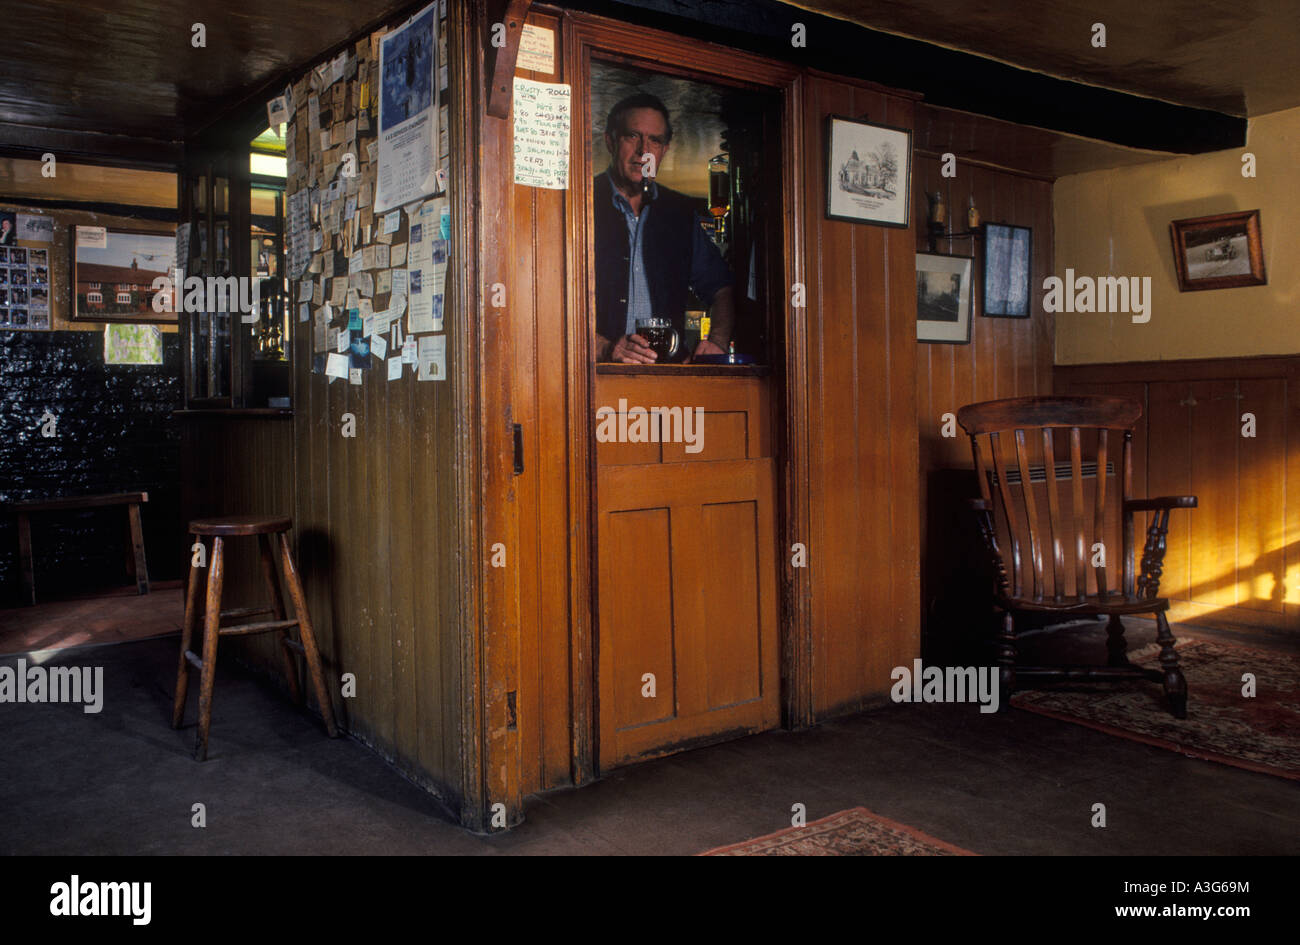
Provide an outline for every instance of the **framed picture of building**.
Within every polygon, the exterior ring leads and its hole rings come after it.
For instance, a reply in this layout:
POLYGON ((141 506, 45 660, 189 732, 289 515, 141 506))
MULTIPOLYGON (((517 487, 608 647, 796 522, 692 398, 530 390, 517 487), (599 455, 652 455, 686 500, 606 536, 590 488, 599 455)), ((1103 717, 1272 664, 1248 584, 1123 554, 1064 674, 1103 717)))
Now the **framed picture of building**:
POLYGON ((970 342, 973 305, 972 283, 973 257, 925 253, 917 252, 916 257, 917 287, 917 341, 937 343, 966 344, 970 342))
POLYGON ((826 216, 830 219, 904 228, 909 225, 912 151, 910 130, 832 115, 826 119, 827 197, 826 216))
POLYGON ((1266 284, 1259 209, 1172 221, 1170 227, 1176 269, 1180 291, 1215 289, 1266 284))
POLYGON ((174 277, 175 227, 165 225, 150 229, 94 228, 74 228, 71 237, 71 301, 69 312, 73 321, 175 323, 177 319, 170 290, 157 284, 158 279, 174 277))

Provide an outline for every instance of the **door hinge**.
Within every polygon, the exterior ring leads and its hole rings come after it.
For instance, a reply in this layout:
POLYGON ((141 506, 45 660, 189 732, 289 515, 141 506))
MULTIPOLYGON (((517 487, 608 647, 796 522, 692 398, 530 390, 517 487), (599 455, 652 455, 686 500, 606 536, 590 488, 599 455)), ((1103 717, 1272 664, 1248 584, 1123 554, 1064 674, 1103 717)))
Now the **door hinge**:
POLYGON ((524 471, 523 436, 521 424, 515 423, 513 426, 513 452, 514 474, 520 476, 524 471))
POLYGON ((515 690, 507 691, 507 729, 512 731, 517 729, 517 711, 516 698, 517 694, 515 690))

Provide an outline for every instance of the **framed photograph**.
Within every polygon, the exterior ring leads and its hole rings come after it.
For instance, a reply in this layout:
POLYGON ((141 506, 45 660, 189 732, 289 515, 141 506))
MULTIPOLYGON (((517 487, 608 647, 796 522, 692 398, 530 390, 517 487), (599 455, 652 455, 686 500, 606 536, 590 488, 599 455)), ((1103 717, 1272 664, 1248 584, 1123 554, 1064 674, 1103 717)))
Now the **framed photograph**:
POLYGON ((990 317, 1028 318, 1031 314, 1032 228, 990 223, 984 227, 983 316, 990 317))
POLYGON ((178 317, 174 311, 156 312, 153 305, 156 279, 172 276, 176 244, 174 227, 145 230, 107 228, 104 246, 80 245, 77 240, 76 229, 72 230, 71 268, 72 282, 70 314, 73 321, 175 323, 178 317))
POLYGON ((966 344, 970 342, 973 302, 972 287, 973 257, 918 252, 916 256, 917 272, 917 341, 937 343, 966 344))
POLYGON ((1254 210, 1172 221, 1170 227, 1175 263, 1180 291, 1203 290, 1267 284, 1260 226, 1260 210, 1254 210))
POLYGON ((827 117, 826 134, 826 187, 827 195, 826 218, 902 228, 909 226, 912 140, 910 130, 832 115, 827 117))

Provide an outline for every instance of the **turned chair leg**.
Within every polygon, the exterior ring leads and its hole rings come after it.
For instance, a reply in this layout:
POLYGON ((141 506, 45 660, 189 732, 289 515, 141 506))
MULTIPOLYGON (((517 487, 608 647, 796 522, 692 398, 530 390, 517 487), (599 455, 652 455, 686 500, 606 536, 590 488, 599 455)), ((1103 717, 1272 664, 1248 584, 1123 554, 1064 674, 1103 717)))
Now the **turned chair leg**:
POLYGON ((1176 640, 1172 633, 1164 613, 1161 611, 1156 613, 1157 629, 1157 641, 1160 646, 1159 659, 1164 676, 1163 683, 1172 714, 1177 718, 1182 719, 1186 718, 1187 692, 1187 684, 1180 667, 1179 658, 1174 649, 1176 640))
POLYGON ((1129 665, 1127 654, 1127 645, 1125 639, 1125 627, 1119 616, 1112 614, 1109 618, 1107 629, 1108 638, 1107 643, 1108 665, 1112 667, 1121 667, 1129 665))
MULTIPOLYGON (((258 538, 263 576, 271 596, 273 614, 276 621, 286 620, 286 613, 282 594, 276 572, 276 568, 270 536, 266 534, 259 534, 258 538)), ((295 656, 289 644, 289 637, 286 631, 280 630, 275 634, 280 645, 283 664, 291 697, 296 704, 302 704, 302 695, 298 680, 295 656)))
POLYGON ((207 587, 199 708, 198 731, 194 758, 199 761, 206 761, 211 718, 211 713, 218 645, 223 577, 223 539, 214 535, 207 587))
POLYGON ((300 582, 287 538, 287 533, 281 532, 279 536, 280 540, 281 562, 287 588, 295 609, 300 631, 302 645, 313 687, 319 703, 325 726, 330 737, 337 737, 338 733, 334 719, 331 695, 326 686, 321 662, 308 610, 304 591, 300 582))
MULTIPOLYGON (((180 728, 182 721, 188 692, 189 670, 186 653, 190 648, 198 616, 198 604, 200 591, 203 585, 202 576, 202 569, 194 566, 191 558, 178 667, 172 722, 172 728, 180 728)), ((197 541, 197 536, 192 535, 193 543, 197 541)))
POLYGON ((997 662, 999 666, 999 711, 1008 711, 1010 704, 1010 698, 1015 686, 1015 664, 1017 656, 1014 631, 1014 618, 1010 610, 1003 614, 1002 627, 997 638, 997 662))

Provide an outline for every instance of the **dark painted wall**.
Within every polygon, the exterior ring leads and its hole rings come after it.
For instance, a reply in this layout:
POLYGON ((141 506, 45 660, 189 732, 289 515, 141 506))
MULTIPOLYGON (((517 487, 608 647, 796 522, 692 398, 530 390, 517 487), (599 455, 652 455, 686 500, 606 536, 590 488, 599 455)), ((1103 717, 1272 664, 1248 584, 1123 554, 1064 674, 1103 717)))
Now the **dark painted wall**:
MULTIPOLYGON (((179 425, 170 413, 181 405, 178 334, 163 334, 163 366, 104 365, 102 331, 57 331, 53 332, 0 332, 0 503, 27 499, 131 491, 148 491, 150 500, 142 509, 148 564, 153 581, 182 577, 184 536, 179 511, 179 425), (55 437, 42 437, 40 419, 47 409, 57 417, 55 437)), ((33 515, 32 525, 38 600, 129 583, 125 554, 126 508, 122 507, 33 515)), ((11 512, 0 513, 0 606, 16 603, 20 585, 15 518, 11 512)))

